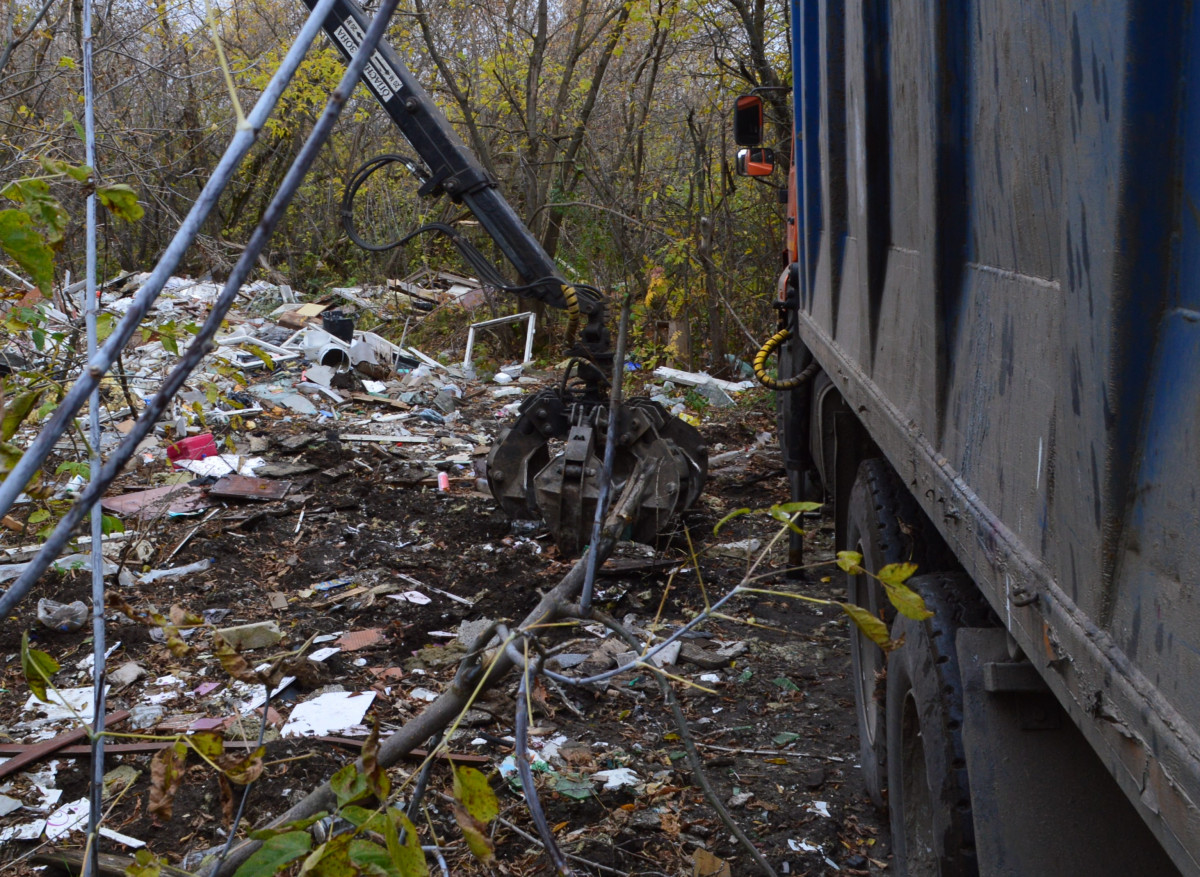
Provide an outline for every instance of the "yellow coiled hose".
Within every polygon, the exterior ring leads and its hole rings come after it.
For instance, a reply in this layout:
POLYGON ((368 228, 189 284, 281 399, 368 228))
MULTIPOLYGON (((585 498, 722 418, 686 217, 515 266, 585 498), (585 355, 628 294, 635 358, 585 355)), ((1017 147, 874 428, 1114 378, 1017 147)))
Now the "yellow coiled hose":
POLYGON ((781 329, 767 340, 755 356, 752 363, 752 367, 757 380, 769 389, 776 391, 785 391, 794 389, 800 386, 808 380, 815 374, 819 367, 815 361, 794 377, 782 380, 770 377, 765 368, 766 361, 777 348, 785 341, 791 337, 791 332, 787 329, 781 329))
POLYGON ((568 346, 574 343, 575 337, 580 321, 580 311, 577 292, 573 285, 564 284, 562 287, 563 295, 566 301, 569 320, 566 329, 566 341, 568 346))

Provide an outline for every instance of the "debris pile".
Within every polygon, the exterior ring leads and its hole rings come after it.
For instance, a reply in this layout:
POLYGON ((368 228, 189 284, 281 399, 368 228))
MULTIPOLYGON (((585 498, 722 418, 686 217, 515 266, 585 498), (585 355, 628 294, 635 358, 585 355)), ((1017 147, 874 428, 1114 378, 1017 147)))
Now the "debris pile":
MULTIPOLYGON (((91 612, 104 611, 109 631, 104 851, 129 855, 141 845, 189 869, 224 844, 241 786, 228 793, 195 754, 164 811, 154 762, 178 742, 220 737, 226 757, 257 765, 245 812, 256 827, 289 807, 359 752, 374 725, 384 736, 409 722, 452 683, 458 665, 495 620, 519 618, 568 568, 538 522, 507 521, 488 492, 483 464, 490 447, 524 397, 558 380, 558 373, 524 361, 475 375, 468 359, 430 356, 367 317, 379 292, 333 289, 329 303, 301 303, 288 288, 262 284, 242 290, 243 306, 102 505, 120 524, 103 541, 109 606, 90 605, 88 539, 61 560, 0 633, 5 686, 0 700, 0 869, 29 874, 37 855, 81 846, 87 819, 88 745, 81 723, 92 711, 91 612), (46 702, 31 694, 22 669, 23 637, 54 662, 46 702)), ((629 873, 653 861, 663 873, 746 873, 750 862, 703 800, 647 662, 668 671, 711 780, 781 873, 883 873, 887 838, 853 776, 853 708, 847 708, 845 626, 832 612, 767 597, 738 611, 758 628, 717 621, 653 653, 648 651, 704 605, 705 594, 732 586, 775 532, 760 518, 737 519, 712 538, 712 525, 737 506, 766 507, 785 497, 786 483, 764 414, 721 411, 743 386, 674 370, 643 390, 705 431, 714 481, 683 529, 651 546, 625 543, 600 571, 596 600, 640 637, 641 653, 596 625, 547 633, 547 665, 566 680, 532 690, 533 776, 565 850, 584 861, 629 873)), ((496 854, 519 869, 539 859, 515 766, 512 686, 501 686, 471 705, 445 740, 452 760, 490 773, 503 804, 496 854)), ((190 339, 188 324, 202 318, 218 286, 174 280, 105 394, 102 448, 115 445, 190 339)), ((0 532, 0 588, 36 553, 41 511, 60 508, 87 476, 64 468, 49 494, 22 498, 0 532)), ((442 272, 396 285, 412 304, 467 298, 479 288, 442 272)), ((100 291, 105 313, 116 319, 136 278, 100 291)), ((5 353, 36 369, 42 351, 15 335, 5 353)), ((453 873, 479 873, 460 841, 445 848, 453 873)), ((446 801, 431 795, 425 808, 438 828, 453 821, 446 801)), ((419 769, 424 752, 396 771, 395 788, 419 769)), ((73 316, 44 302, 45 319, 69 325, 73 316)), ((64 440, 58 463, 87 458, 64 440)), ((434 773, 435 787, 449 776, 443 759, 434 773)), ((74 293, 58 304, 70 310, 82 304, 74 293)), ((13 439, 20 446, 33 434, 26 426, 13 439)), ((839 583, 812 584, 832 596, 839 583)))

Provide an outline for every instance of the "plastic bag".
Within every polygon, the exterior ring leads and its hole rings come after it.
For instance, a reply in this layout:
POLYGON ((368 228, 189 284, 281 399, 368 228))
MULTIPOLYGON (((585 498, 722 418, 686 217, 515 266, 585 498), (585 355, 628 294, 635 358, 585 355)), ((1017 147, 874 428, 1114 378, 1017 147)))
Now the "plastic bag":
POLYGON ((38 600, 37 615, 39 622, 49 629, 61 632, 71 632, 79 630, 87 621, 89 616, 88 606, 83 601, 75 601, 69 604, 65 604, 43 598, 38 600))

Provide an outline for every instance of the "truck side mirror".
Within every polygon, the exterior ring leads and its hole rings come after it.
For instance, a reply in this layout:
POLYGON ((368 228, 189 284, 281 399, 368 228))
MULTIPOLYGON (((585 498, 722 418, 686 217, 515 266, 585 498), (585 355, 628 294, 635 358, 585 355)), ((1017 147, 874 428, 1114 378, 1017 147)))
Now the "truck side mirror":
POLYGON ((750 94, 740 96, 736 98, 733 120, 734 135, 735 143, 739 146, 755 147, 761 145, 763 138, 764 119, 763 100, 759 95, 750 94))
POLYGON ((762 177, 768 176, 775 171, 775 157, 772 149, 764 147, 757 148, 744 148, 739 150, 736 157, 736 171, 739 176, 762 177))

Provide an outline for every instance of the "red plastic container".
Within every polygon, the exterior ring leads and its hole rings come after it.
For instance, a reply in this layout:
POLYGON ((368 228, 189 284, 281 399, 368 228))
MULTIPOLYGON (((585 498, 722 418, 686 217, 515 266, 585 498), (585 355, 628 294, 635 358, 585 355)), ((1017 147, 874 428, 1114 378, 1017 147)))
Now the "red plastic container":
POLYGON ((198 460, 219 454, 212 433, 203 433, 198 435, 183 439, 178 442, 168 445, 167 450, 168 459, 174 464, 178 460, 198 460))

